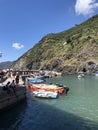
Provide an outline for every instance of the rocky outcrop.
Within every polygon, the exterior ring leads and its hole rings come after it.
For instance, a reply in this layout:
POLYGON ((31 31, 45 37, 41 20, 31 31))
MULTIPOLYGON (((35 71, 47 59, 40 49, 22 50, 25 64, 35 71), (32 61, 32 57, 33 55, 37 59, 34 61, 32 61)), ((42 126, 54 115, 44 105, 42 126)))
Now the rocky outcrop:
POLYGON ((17 60, 15 61, 11 67, 11 68, 16 69, 37 69, 51 70, 60 72, 65 73, 76 73, 81 70, 82 70, 88 73, 92 73, 98 70, 98 15, 94 16, 83 23, 68 30, 55 34, 49 34, 42 38, 34 47, 29 50, 22 56, 17 60))

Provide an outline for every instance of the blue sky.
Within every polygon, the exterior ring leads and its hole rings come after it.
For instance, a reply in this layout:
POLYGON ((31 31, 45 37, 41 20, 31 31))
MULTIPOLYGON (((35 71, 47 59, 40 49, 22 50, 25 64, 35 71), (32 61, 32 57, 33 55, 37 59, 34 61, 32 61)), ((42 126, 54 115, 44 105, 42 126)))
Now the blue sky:
POLYGON ((68 29, 74 26, 83 22, 92 16, 96 14, 98 14, 98 0, 0 0, 0 62, 8 61, 12 61, 16 60, 27 51, 30 49, 37 43, 41 40, 41 38, 50 33, 57 33, 68 29))

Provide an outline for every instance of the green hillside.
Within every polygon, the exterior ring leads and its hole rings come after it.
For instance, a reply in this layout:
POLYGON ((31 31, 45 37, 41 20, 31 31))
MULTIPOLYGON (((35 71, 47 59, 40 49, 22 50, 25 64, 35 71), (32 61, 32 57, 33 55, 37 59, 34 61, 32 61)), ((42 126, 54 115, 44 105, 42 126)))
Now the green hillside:
POLYGON ((98 65, 98 15, 96 15, 79 25, 75 25, 75 27, 69 29, 59 33, 54 34, 52 33, 47 35, 40 40, 34 47, 29 50, 16 61, 14 63, 12 66, 12 68, 17 69, 38 69, 55 70, 59 72, 66 73, 75 73, 79 71, 84 69, 88 72, 93 72, 97 70, 98 68, 97 63, 98 65))

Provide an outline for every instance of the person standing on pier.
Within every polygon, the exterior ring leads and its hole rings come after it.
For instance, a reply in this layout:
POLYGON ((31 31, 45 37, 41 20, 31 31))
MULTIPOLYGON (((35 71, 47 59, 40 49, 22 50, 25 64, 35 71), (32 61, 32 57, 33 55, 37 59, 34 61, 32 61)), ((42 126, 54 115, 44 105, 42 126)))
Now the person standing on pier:
POLYGON ((15 80, 12 80, 11 85, 10 83, 10 87, 13 91, 15 95, 16 93, 16 87, 15 80))
POLYGON ((20 84, 19 83, 19 75, 17 75, 15 79, 16 85, 20 84))

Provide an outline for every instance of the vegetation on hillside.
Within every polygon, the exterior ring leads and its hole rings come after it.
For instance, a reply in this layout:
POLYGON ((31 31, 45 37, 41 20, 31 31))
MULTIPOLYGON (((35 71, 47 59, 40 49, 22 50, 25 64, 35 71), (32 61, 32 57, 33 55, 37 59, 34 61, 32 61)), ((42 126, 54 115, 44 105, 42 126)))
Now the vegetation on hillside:
POLYGON ((60 71, 66 72, 66 68, 69 72, 73 71, 75 72, 84 67, 87 69, 89 68, 88 63, 92 61, 96 66, 97 69, 98 51, 98 15, 96 15, 84 22, 79 25, 76 25, 68 30, 54 34, 52 33, 47 35, 40 40, 34 47, 29 50, 15 62, 12 66, 12 68, 16 68, 16 69, 20 68, 37 69, 46 69, 60 71))

